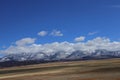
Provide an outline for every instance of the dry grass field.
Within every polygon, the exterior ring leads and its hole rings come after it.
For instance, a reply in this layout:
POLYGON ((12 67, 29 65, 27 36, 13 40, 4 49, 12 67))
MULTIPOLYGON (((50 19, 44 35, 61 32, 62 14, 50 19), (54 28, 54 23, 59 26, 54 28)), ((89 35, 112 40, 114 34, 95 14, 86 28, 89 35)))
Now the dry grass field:
POLYGON ((4 68, 0 69, 0 80, 120 80, 120 59, 106 59, 104 60, 94 60, 80 61, 64 62, 57 62, 41 64, 31 65, 16 67, 4 68))

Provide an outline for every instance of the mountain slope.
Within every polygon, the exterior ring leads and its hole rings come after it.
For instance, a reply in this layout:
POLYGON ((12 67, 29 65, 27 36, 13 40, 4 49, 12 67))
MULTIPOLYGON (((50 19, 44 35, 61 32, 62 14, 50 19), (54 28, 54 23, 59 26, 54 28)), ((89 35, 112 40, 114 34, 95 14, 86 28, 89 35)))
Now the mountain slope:
POLYGON ((52 55, 47 55, 47 54, 42 52, 34 53, 22 53, 16 54, 18 53, 14 54, 9 54, 0 59, 0 62, 9 61, 24 61, 28 60, 26 61, 31 60, 42 60, 46 61, 59 60, 69 60, 84 59, 95 59, 110 58, 116 58, 120 57, 120 51, 115 51, 101 50, 96 50, 92 52, 89 52, 77 50, 78 51, 74 51, 71 53, 67 53, 63 51, 60 51, 56 52, 52 55))

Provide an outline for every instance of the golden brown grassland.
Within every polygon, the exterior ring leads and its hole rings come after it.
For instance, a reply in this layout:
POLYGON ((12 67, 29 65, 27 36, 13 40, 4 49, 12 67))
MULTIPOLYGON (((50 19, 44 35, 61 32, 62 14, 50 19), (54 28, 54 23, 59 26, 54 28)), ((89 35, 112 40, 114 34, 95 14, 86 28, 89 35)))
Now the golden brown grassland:
POLYGON ((57 62, 41 64, 31 65, 16 67, 4 68, 0 69, 0 80, 120 80, 120 59, 106 59, 104 60, 95 60, 79 61, 63 62, 57 62))

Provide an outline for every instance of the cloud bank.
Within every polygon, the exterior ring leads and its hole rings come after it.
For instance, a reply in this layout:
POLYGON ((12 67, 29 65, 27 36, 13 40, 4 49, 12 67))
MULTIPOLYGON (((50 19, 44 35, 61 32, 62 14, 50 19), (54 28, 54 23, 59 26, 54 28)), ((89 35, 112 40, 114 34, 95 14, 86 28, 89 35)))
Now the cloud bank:
MULTIPOLYGON (((66 54, 70 54, 72 52, 77 50, 86 51, 92 52, 98 49, 105 49, 111 51, 115 51, 120 50, 120 42, 114 41, 112 41, 108 38, 101 37, 97 37, 91 40, 87 40, 89 41, 83 42, 71 43, 66 41, 64 42, 57 42, 42 44, 36 44, 35 42, 35 38, 26 38, 16 41, 16 45, 12 46, 14 45, 12 45, 5 50, 0 50, 0 53, 7 54, 13 54, 26 53, 30 53, 43 52, 47 54, 47 55, 51 55, 55 53, 55 52, 62 51, 66 52, 66 54)), ((82 41, 83 39, 84 41, 84 37, 80 37, 82 41)))

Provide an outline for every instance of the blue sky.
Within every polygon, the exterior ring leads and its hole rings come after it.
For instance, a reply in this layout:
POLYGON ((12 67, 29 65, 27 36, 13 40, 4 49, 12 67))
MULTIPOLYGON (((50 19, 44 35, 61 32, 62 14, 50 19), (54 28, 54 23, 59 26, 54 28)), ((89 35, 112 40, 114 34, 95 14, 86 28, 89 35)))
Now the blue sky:
POLYGON ((45 43, 56 42, 61 42, 66 41, 73 42, 74 38, 77 37, 82 36, 86 36, 86 40, 88 40, 97 37, 107 37, 111 39, 112 40, 116 40, 116 41, 120 40, 119 35, 120 37, 120 0, 0 0, 0 49, 3 49, 9 46, 16 41, 26 37, 37 38, 36 44, 37 43, 43 44, 45 43), (52 31, 56 31, 54 30, 58 31, 62 34, 64 34, 61 36, 57 36, 51 35, 52 31), (44 36, 40 36, 37 34, 41 31, 47 31, 48 35, 44 36))

